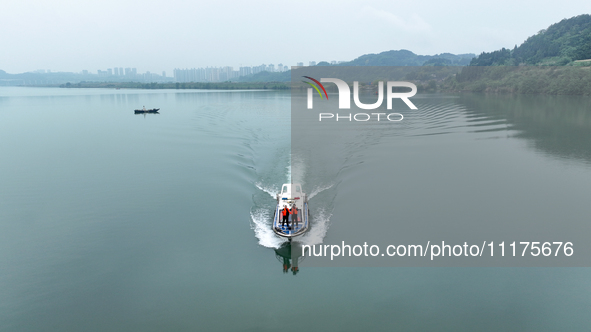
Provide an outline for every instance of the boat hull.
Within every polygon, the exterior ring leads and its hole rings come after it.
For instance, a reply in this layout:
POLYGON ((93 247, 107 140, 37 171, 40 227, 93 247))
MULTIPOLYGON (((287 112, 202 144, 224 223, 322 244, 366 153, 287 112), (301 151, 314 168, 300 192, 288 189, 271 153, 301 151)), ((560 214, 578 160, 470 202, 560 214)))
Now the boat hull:
POLYGON ((158 113, 159 109, 150 109, 148 110, 135 110, 134 113, 137 114, 154 113, 160 114, 158 113))

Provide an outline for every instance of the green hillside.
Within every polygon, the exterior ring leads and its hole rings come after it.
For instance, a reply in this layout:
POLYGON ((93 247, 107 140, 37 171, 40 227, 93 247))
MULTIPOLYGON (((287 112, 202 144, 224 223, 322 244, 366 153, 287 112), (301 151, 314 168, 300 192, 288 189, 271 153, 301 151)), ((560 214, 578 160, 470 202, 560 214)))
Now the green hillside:
POLYGON ((464 54, 456 55, 448 53, 445 53, 433 55, 419 55, 407 50, 393 50, 375 54, 369 54, 363 55, 351 61, 339 64, 342 66, 413 66, 434 65, 465 66, 469 64, 471 59, 476 55, 472 54, 464 54))
POLYGON ((560 21, 530 37, 523 43, 519 46, 511 50, 505 48, 492 52, 484 52, 472 60, 470 66, 517 65, 551 65, 555 66, 570 65, 591 65, 591 62, 577 61, 578 60, 591 59, 591 15, 584 14, 560 21))

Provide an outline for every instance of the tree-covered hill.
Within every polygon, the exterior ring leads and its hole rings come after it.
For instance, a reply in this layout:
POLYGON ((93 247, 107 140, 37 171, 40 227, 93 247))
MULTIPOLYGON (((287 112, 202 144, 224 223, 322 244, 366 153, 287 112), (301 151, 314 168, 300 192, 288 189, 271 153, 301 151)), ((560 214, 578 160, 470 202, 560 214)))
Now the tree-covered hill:
POLYGON ((342 66, 411 66, 434 65, 464 66, 469 64, 471 59, 476 55, 472 54, 463 54, 457 55, 449 53, 445 53, 433 55, 419 55, 407 50, 391 50, 376 54, 365 54, 351 61, 339 64, 342 66))
POLYGON ((519 46, 511 50, 505 48, 492 52, 484 52, 472 60, 470 66, 477 66, 514 65, 571 65, 584 64, 575 62, 576 60, 591 59, 591 15, 584 14, 560 21, 530 37, 523 43, 519 46))

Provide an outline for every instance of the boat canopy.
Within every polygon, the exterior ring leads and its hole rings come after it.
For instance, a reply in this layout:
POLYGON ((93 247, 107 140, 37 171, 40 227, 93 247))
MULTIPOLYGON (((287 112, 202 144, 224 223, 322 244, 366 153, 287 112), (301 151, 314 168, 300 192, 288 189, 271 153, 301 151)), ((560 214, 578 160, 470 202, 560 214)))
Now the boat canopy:
POLYGON ((302 192, 300 184, 283 184, 280 196, 287 198, 292 198, 301 196, 302 192))

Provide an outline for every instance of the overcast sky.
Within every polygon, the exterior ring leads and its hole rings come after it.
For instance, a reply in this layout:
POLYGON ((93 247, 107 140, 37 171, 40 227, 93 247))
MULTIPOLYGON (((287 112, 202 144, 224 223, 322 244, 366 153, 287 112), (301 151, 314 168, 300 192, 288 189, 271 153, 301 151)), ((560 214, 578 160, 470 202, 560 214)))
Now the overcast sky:
POLYGON ((92 1, 76 0, 3 0, 0 12, 0 69, 13 73, 44 69, 78 72, 85 69, 94 72, 114 67, 136 67, 139 72, 159 72, 165 70, 170 77, 173 69, 212 66, 250 66, 264 64, 296 65, 296 62, 343 60, 351 60, 363 54, 402 49, 408 49, 418 54, 459 53, 478 53, 520 44, 529 36, 562 19, 591 12, 591 1, 540 1, 500 0, 479 2, 459 0, 407 1, 377 0, 355 1, 340 0, 336 1, 307 0, 289 1, 263 1, 111 0, 92 1))

